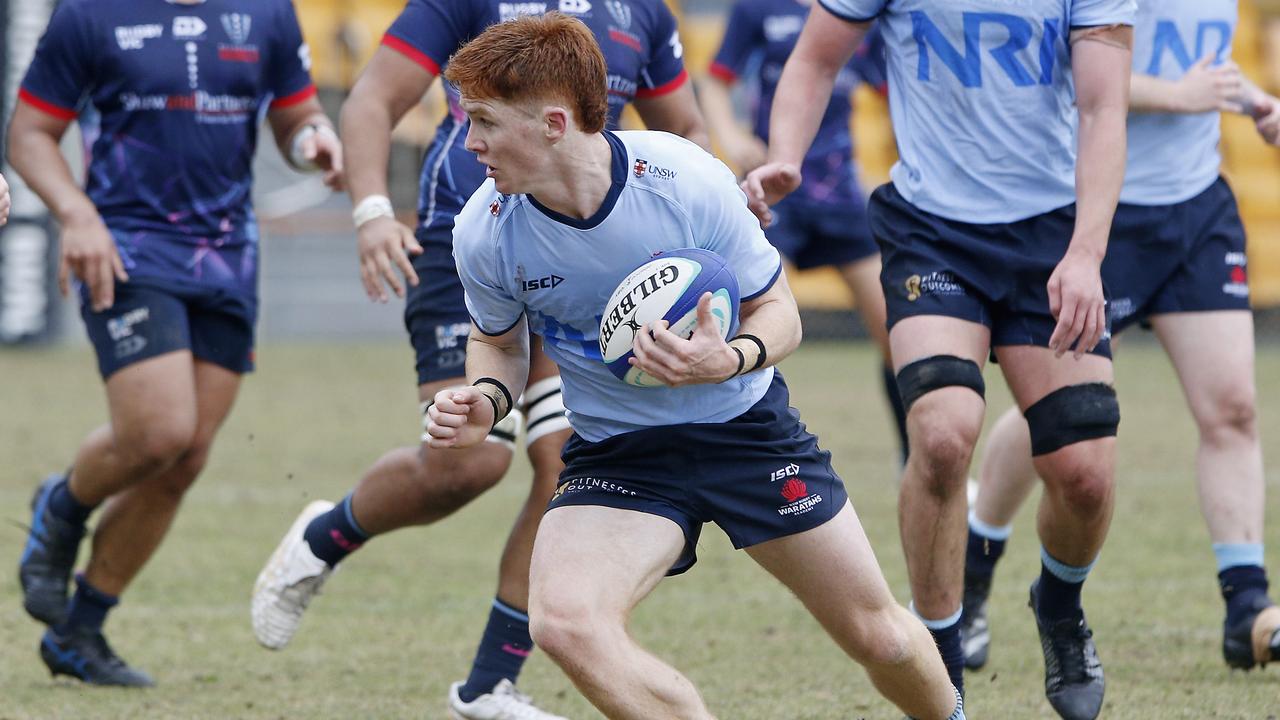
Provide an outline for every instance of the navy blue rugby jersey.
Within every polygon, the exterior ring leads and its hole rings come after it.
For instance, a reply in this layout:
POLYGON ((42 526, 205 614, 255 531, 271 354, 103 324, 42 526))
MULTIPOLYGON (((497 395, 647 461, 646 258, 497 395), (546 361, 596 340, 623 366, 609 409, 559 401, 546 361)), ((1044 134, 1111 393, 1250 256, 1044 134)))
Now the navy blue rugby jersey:
MULTIPOLYGON (((809 12, 809 6, 796 0, 739 0, 732 7, 721 46, 709 68, 711 74, 730 85, 742 78, 751 83, 752 127, 755 135, 767 143, 769 138, 769 118, 783 68, 795 46, 809 12)), ((853 110, 852 93, 863 82, 884 91, 887 84, 883 36, 874 28, 837 77, 831 99, 826 109, 814 140, 804 160, 802 184, 796 194, 813 201, 838 203, 863 202, 863 196, 857 180, 857 167, 854 160, 854 145, 849 126, 853 110)))
MULTIPOLYGON (((606 59, 609 112, 606 126, 615 129, 624 106, 634 99, 659 96, 681 87, 687 80, 676 19, 661 0, 553 0, 549 2, 503 2, 496 0, 411 0, 384 36, 383 43, 438 76, 455 50, 491 25, 523 16, 559 11, 580 19, 594 34, 606 59)), ((449 108, 425 157, 420 177, 419 227, 451 229, 455 217, 485 178, 484 168, 464 146, 467 129, 467 118, 459 107, 457 92, 446 85, 449 108)))
POLYGON ((299 103, 316 94, 309 75, 310 60, 291 0, 210 0, 196 4, 178 4, 160 0, 63 0, 55 11, 20 88, 20 97, 27 105, 64 120, 80 119, 91 150, 85 190, 112 232, 130 276, 154 277, 226 287, 253 294, 256 287, 257 230, 250 202, 251 168, 260 123, 267 109, 299 103))

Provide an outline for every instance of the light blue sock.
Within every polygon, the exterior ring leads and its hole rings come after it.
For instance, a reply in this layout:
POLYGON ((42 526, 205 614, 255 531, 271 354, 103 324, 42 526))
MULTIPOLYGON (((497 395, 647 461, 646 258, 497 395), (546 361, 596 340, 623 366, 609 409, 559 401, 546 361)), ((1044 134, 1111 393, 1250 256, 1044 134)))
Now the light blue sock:
POLYGON ((1218 573, 1232 567, 1249 566, 1264 567, 1264 545, 1260 543, 1213 543, 1212 548, 1218 563, 1218 573))

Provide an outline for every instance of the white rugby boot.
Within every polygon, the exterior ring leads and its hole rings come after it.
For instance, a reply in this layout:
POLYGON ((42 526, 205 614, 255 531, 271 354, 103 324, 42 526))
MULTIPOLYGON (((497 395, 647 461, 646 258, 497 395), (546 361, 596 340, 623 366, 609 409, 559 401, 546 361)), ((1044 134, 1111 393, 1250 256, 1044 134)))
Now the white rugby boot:
POLYGON ((317 499, 308 504, 297 517, 258 576, 254 588, 251 605, 252 624, 255 636, 260 644, 272 650, 282 649, 296 633, 306 608, 334 570, 313 554, 303 535, 311 520, 333 508, 335 503, 317 499))
POLYGON ((469 703, 462 701, 458 693, 464 682, 460 681, 451 684, 448 701, 451 720, 567 720, 566 718, 544 711, 535 706, 531 697, 519 692, 509 680, 503 678, 490 692, 479 696, 469 703))

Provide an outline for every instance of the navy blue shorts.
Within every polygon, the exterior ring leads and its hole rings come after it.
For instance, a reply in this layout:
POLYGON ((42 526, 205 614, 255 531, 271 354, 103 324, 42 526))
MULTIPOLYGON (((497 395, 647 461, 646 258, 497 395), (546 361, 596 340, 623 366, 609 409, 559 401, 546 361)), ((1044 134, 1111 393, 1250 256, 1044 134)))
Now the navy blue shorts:
POLYGON ((1109 313, 1114 333, 1156 314, 1249 309, 1246 256, 1246 238, 1234 195, 1221 177, 1202 193, 1182 203, 1164 206, 1119 205, 1102 271, 1111 297, 1109 313))
MULTIPOLYGON (((881 249, 883 266, 881 276, 890 328, 904 318, 923 315, 940 315, 981 323, 991 329, 991 346, 1032 345, 1046 347, 1056 325, 1049 309, 1047 281, 1067 250, 1074 229, 1075 215, 1074 205, 1012 223, 974 224, 946 219, 924 211, 908 203, 890 183, 875 190, 869 205, 870 228, 881 249)), ((1092 352, 1110 358, 1110 342, 1104 338, 1092 352)))
POLYGON ((865 207, 857 204, 849 206, 810 202, 792 195, 773 207, 774 221, 765 232, 767 239, 792 263, 799 269, 827 266, 842 266, 877 254, 879 251, 869 229, 865 207))
POLYGON ((173 351, 190 350, 195 358, 212 363, 238 374, 250 372, 253 368, 254 328, 257 311, 256 300, 225 289, 203 287, 149 278, 134 278, 124 283, 116 282, 113 307, 101 312, 93 312, 86 285, 81 287, 81 314, 90 340, 96 351, 100 373, 104 379, 128 365, 173 351))
POLYGON ((777 372, 767 393, 746 412, 729 422, 688 424, 655 427, 614 436, 593 444, 574 433, 561 454, 566 465, 548 509, 571 505, 597 505, 647 513, 670 519, 682 529, 686 542, 683 553, 667 574, 683 573, 696 562, 696 547, 703 523, 716 522, 739 549, 818 527, 837 515, 848 499, 843 483, 832 468, 829 453, 820 449, 815 436, 808 432, 789 402, 789 393, 781 374, 777 372))
POLYGON ((464 377, 466 345, 471 325, 470 317, 465 305, 463 288, 457 272, 453 254, 452 228, 435 228, 426 231, 420 228, 415 235, 425 252, 411 260, 419 278, 419 285, 407 288, 404 321, 415 353, 418 384, 464 377))

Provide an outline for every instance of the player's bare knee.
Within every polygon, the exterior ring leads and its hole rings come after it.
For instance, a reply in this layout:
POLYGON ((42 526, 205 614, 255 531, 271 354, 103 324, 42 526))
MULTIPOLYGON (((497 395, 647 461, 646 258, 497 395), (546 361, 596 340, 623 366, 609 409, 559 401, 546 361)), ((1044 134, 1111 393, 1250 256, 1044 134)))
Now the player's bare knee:
MULTIPOLYGON (((911 432, 913 461, 923 463, 926 477, 950 478, 966 469, 981 429, 982 409, 984 405, 985 386, 980 367, 973 361, 951 355, 936 355, 913 361, 897 371, 897 381, 911 432)), ((936 489, 941 494, 951 493, 950 483, 936 489)))
POLYGON ((883 611, 870 613, 855 622, 852 655, 862 665, 876 667, 887 667, 900 666, 910 661, 914 652, 912 638, 908 623, 914 620, 906 611, 896 612, 897 608, 887 608, 883 611))
POLYGON ((587 660, 597 653, 614 623, 610 622, 600 612, 594 612, 584 604, 570 601, 562 602, 536 602, 531 596, 530 621, 530 634, 536 645, 561 664, 569 663, 574 664, 587 660))
POLYGON ((1233 386, 1222 391, 1214 398, 1208 412, 1197 413, 1197 422, 1201 435, 1207 443, 1228 445, 1245 438, 1251 439, 1257 436, 1257 415, 1255 394, 1252 387, 1244 386, 1233 386))
POLYGON ((490 443, 483 443, 478 447, 460 451, 424 448, 424 461, 418 465, 418 486, 421 491, 420 501, 436 510, 444 507, 455 509, 462 507, 498 483, 510 465, 510 453, 502 449, 493 447, 490 443))
POLYGON ((1101 459, 1109 454, 1099 453, 1095 442, 1080 442, 1062 449, 1046 457, 1042 465, 1044 469, 1044 480, 1050 491, 1070 508, 1073 513, 1087 515, 1104 510, 1113 489, 1113 474, 1108 464, 1101 459))
POLYGON ((157 422, 150 424, 140 432, 124 437, 117 437, 116 446, 126 464, 141 474, 158 471, 173 466, 190 450, 194 441, 194 427, 180 422, 157 422))

